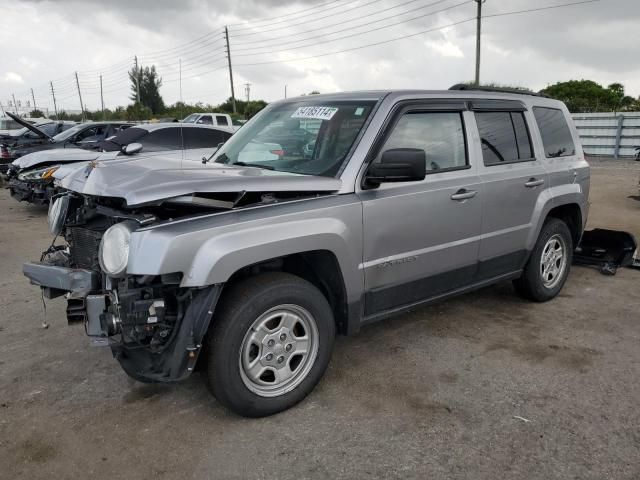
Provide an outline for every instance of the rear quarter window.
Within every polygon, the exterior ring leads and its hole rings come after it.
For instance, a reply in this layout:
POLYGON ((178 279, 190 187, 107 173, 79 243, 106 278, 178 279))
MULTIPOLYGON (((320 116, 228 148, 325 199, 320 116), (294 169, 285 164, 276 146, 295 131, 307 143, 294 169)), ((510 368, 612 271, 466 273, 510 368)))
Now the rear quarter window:
POLYGON ((563 112, 559 109, 544 107, 534 107, 533 110, 537 125, 541 135, 546 158, 552 158, 575 155, 575 147, 570 130, 563 112))

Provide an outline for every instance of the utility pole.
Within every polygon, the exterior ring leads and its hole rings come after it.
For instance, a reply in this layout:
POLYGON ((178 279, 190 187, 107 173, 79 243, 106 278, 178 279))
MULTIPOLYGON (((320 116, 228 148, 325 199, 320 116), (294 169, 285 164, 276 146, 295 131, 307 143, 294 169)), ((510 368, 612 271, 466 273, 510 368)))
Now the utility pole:
POLYGON ((31 94, 33 102, 33 109, 36 110, 37 110, 36 102, 33 90, 33 88, 31 88, 31 94))
POLYGON ((16 96, 12 93, 14 109, 16 115, 18 115, 17 104, 15 97, 16 96))
POLYGON ((181 59, 179 59, 179 94, 180 102, 184 101, 183 100, 182 93, 182 85, 181 66, 181 59))
POLYGON ((245 86, 245 90, 247 99, 247 105, 250 101, 250 88, 251 84, 249 83, 245 83, 244 86, 245 86))
POLYGON ((135 73, 136 93, 136 97, 137 103, 140 103, 140 88, 139 81, 140 77, 138 67, 138 61, 137 56, 138 55, 134 56, 135 66, 135 73))
POLYGON ((285 83, 284 90, 284 97, 286 100, 287 96, 287 86, 285 83))
POLYGON ((54 88, 51 80, 50 82, 52 98, 53 98, 54 109, 56 120, 58 120, 58 114, 55 96, 54 88))
POLYGON ((230 78, 231 94, 233 113, 237 113, 235 97, 234 86, 232 67, 231 54, 229 40, 228 29, 226 25, 225 28, 226 50, 227 54, 229 73, 230 78))
POLYGON ((82 100, 80 86, 79 84, 78 75, 76 71, 75 74, 76 81, 79 97, 81 109, 83 123, 85 120, 85 112, 82 100))
POLYGON ((102 115, 103 121, 105 118, 104 107, 103 92, 103 88, 102 75, 100 75, 100 91, 101 105, 102 115))
POLYGON ((475 77, 475 85, 478 86, 480 85, 480 66, 481 44, 481 30, 482 8, 482 4, 487 0, 475 0, 477 4, 477 17, 476 40, 476 54, 475 77))

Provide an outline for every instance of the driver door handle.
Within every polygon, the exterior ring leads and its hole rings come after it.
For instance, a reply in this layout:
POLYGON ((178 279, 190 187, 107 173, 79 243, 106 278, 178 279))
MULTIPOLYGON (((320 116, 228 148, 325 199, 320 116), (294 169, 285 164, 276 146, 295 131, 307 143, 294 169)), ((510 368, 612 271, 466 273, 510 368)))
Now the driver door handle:
POLYGON ((544 184, 544 179, 537 179, 533 177, 532 176, 524 185, 528 188, 533 188, 544 184))
POLYGON ((458 201, 462 201, 475 197, 477 193, 477 191, 472 190, 468 190, 463 188, 459 189, 456 193, 452 194, 450 198, 453 200, 458 201))

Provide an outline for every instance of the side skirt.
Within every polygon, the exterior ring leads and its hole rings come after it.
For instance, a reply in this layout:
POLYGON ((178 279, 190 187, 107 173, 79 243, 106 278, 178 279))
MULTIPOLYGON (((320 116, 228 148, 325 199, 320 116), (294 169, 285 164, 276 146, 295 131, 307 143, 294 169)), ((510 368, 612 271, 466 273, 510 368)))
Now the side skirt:
POLYGON ((487 279, 437 295, 411 303, 370 314, 363 317, 359 325, 365 325, 397 315, 419 307, 425 306, 442 301, 446 299, 476 290, 490 285, 496 283, 515 279, 521 276, 523 270, 519 270, 504 274, 487 279))

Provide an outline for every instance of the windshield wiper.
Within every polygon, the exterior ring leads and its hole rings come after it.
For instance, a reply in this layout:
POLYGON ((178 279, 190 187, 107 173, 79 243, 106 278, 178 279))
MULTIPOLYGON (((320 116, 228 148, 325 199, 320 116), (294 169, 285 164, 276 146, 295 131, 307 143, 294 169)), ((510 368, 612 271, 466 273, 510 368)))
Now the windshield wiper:
POLYGON ((231 165, 234 165, 252 167, 260 168, 270 170, 275 170, 275 167, 261 164, 244 162, 240 161, 235 162, 231 165))

